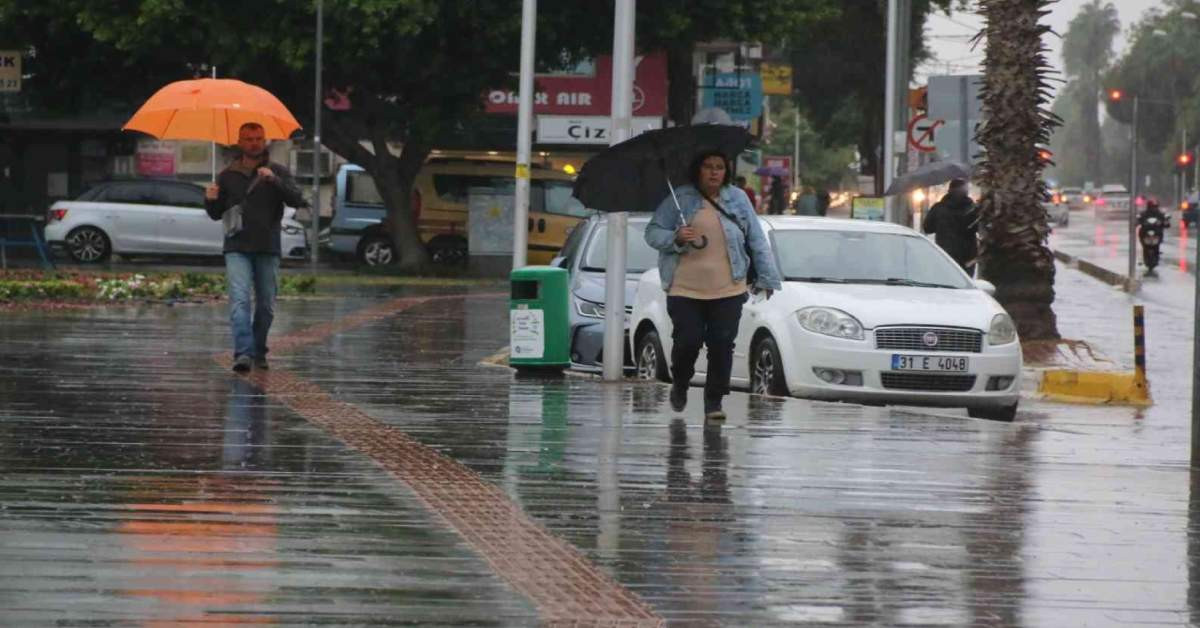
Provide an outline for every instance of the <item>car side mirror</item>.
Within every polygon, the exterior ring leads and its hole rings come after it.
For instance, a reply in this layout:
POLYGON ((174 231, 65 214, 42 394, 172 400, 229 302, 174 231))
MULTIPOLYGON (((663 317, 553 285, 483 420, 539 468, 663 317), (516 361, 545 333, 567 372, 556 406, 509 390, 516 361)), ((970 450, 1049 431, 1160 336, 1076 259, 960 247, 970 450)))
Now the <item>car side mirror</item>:
POLYGON ((996 292, 996 286, 989 281, 982 279, 975 279, 974 283, 977 288, 985 292, 991 296, 994 296, 996 292))
POLYGON ((568 266, 568 259, 563 256, 557 256, 551 260, 550 265, 553 266, 566 269, 568 266))

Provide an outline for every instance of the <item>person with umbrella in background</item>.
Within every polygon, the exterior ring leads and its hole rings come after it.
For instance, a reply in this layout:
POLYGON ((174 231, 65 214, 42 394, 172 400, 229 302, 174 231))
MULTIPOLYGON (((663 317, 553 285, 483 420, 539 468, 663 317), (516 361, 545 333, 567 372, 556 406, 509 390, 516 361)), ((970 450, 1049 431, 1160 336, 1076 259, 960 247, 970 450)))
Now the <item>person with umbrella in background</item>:
POLYGON ((234 371, 247 372, 251 367, 267 369, 267 337, 272 323, 281 251, 281 223, 285 204, 299 208, 308 206, 287 168, 268 159, 263 125, 250 122, 240 126, 237 144, 241 155, 206 188, 206 211, 213 220, 222 220, 225 226, 224 251, 230 306, 230 318, 234 343, 234 371), (253 315, 250 305, 252 287, 254 295, 253 315))
POLYGON ((725 418, 721 402, 729 390, 735 339, 748 290, 764 290, 766 299, 783 286, 763 230, 745 192, 732 185, 732 168, 728 158, 720 150, 702 150, 694 156, 688 170, 689 184, 680 187, 659 205, 644 234, 647 244, 659 251, 659 270, 673 327, 671 406, 677 413, 686 409, 687 391, 702 343, 708 347, 708 368, 704 392, 705 423, 719 425, 725 418))
POLYGON ((977 233, 978 215, 975 204, 968 194, 967 183, 964 179, 956 178, 950 182, 948 193, 931 208, 923 220, 922 229, 925 233, 933 233, 938 246, 945 250, 967 273, 973 276, 978 247, 977 233))
POLYGON ((787 196, 785 186, 780 176, 772 176, 770 183, 768 206, 767 213, 773 215, 782 215, 787 205, 787 196))

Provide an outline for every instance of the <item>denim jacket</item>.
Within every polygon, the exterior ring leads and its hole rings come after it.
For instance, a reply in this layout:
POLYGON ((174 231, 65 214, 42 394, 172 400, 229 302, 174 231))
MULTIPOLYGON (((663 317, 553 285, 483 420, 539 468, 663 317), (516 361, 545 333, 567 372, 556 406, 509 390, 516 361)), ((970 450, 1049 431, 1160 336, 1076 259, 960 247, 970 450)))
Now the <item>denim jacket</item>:
MULTIPOLYGON (((744 244, 743 227, 748 237, 757 276, 756 287, 779 291, 782 287, 780 275, 763 229, 744 191, 732 186, 722 186, 718 201, 726 211, 739 219, 741 226, 735 224, 723 215, 719 216, 725 235, 734 281, 745 280, 749 262, 744 244)), ((680 215, 669 195, 657 208, 645 231, 645 240, 653 248, 659 251, 659 271, 664 291, 669 291, 681 256, 693 249, 687 244, 680 246, 675 243, 675 234, 680 225, 680 215)), ((684 218, 689 224, 703 203, 703 197, 692 185, 686 185, 675 189, 684 218)))

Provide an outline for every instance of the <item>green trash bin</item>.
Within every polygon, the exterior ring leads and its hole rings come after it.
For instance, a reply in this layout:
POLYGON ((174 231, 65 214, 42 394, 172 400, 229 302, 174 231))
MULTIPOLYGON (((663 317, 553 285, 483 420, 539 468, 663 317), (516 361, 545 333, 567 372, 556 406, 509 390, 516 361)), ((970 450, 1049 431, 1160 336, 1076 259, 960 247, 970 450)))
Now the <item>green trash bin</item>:
POLYGON ((567 270, 551 266, 527 266, 511 271, 510 326, 510 365, 519 370, 561 370, 569 365, 569 303, 568 294, 569 274, 567 270))

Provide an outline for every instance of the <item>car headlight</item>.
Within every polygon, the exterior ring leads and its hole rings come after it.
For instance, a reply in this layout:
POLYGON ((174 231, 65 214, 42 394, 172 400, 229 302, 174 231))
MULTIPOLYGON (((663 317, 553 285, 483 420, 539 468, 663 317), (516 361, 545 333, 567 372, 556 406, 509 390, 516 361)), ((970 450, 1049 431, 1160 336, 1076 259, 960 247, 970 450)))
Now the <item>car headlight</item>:
POLYGON ((988 334, 988 343, 991 345, 1001 345, 1008 344, 1015 341, 1017 337, 1017 330, 1015 324, 1010 316, 1005 313, 998 314, 992 319, 988 334))
POLYGON ((857 340, 864 340, 864 330, 862 324, 852 316, 840 310, 824 307, 808 307, 797 312, 797 317, 801 327, 811 332, 841 338, 857 340))
POLYGON ((605 310, 604 305, 577 298, 575 300, 577 313, 581 316, 592 318, 604 318, 605 314, 605 310))

